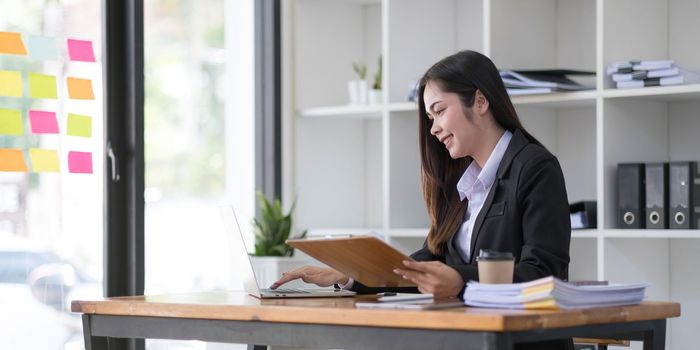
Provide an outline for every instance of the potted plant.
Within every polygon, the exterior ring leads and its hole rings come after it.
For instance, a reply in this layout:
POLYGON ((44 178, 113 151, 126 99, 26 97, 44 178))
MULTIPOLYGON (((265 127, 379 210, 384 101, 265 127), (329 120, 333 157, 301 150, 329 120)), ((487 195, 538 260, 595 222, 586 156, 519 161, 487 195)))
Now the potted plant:
POLYGON ((306 230, 296 237, 291 237, 292 225, 292 215, 295 205, 285 214, 279 199, 275 199, 272 203, 260 192, 256 192, 261 209, 260 217, 253 220, 255 239, 255 251, 251 258, 257 280, 261 287, 266 288, 280 277, 282 273, 306 265, 306 259, 294 257, 294 249, 284 242, 290 238, 304 238, 307 232, 306 230))
POLYGON ((352 80, 348 82, 348 89, 350 100, 350 104, 367 104, 367 83, 366 78, 367 68, 365 64, 353 62, 352 65, 353 69, 357 76, 357 79, 352 80))
POLYGON ((369 104, 380 104, 383 102, 382 95, 382 57, 380 54, 378 62, 378 67, 377 71, 374 76, 372 87, 369 93, 369 104))

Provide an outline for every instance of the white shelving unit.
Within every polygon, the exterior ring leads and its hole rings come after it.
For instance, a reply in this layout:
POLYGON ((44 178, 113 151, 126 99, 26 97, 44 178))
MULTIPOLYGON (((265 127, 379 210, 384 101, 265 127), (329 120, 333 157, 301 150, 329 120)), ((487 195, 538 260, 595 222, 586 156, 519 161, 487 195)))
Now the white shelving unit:
POLYGON ((623 230, 615 228, 616 166, 622 162, 652 162, 700 159, 700 84, 623 90, 616 90, 604 72, 608 63, 632 59, 672 59, 685 68, 700 70, 700 48, 698 44, 700 3, 695 0, 367 0, 297 0, 284 2, 283 21, 284 195, 288 205, 296 198, 296 227, 309 229, 309 235, 380 233, 406 253, 420 247, 427 233, 428 219, 422 199, 420 183, 416 103, 405 101, 411 87, 432 63, 461 49, 473 49, 488 55, 500 69, 565 68, 596 71, 596 90, 512 97, 524 126, 560 159, 570 201, 596 200, 598 204, 598 229, 572 231, 570 278, 574 279, 604 279, 616 282, 649 281, 648 298, 682 302, 682 317, 669 322, 667 344, 669 349, 697 348, 695 337, 700 324, 700 276, 692 270, 700 261, 700 230, 623 230), (383 104, 367 106, 348 106, 347 81, 353 79, 352 61, 368 64, 368 82, 374 74, 380 53, 384 62, 383 104))

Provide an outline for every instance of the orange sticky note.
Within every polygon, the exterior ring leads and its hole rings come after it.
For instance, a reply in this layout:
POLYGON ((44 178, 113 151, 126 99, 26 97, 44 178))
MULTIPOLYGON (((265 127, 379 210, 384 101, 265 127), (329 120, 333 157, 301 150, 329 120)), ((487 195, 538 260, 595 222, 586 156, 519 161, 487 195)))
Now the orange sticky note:
POLYGON ((13 172, 27 172, 27 167, 24 158, 23 153, 21 149, 0 149, 0 171, 13 172))
POLYGON ((94 100, 94 95, 92 87, 92 81, 88 79, 82 79, 78 78, 68 77, 67 82, 69 97, 72 99, 79 99, 94 100))
POLYGON ((29 151, 29 155, 31 162, 32 168, 32 172, 38 173, 43 172, 59 172, 59 162, 57 152, 56 150, 43 149, 31 148, 29 151))
POLYGON ((26 55, 27 51, 21 37, 20 33, 6 32, 0 32, 0 54, 5 54, 26 55))

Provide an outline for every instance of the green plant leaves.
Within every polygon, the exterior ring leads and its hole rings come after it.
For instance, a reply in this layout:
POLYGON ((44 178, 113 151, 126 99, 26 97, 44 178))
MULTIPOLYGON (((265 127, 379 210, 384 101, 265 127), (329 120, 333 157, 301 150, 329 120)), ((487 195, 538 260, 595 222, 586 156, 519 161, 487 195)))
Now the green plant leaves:
MULTIPOLYGON (((292 256, 293 252, 293 248, 284 243, 290 236, 292 225, 292 214, 296 205, 294 203, 288 214, 284 214, 281 203, 277 198, 272 204, 268 200, 262 193, 258 191, 257 195, 261 210, 259 218, 252 219, 255 231, 255 256, 292 256)), ((305 231, 296 238, 302 238, 306 236, 307 231, 305 231)))

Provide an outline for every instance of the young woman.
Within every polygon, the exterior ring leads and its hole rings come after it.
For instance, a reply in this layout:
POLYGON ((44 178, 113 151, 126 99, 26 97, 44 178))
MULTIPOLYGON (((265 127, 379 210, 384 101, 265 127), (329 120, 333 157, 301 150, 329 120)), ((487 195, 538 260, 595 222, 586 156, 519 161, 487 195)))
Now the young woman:
MULTIPOLYGON (((410 256, 415 260, 404 262, 405 267, 394 272, 414 282, 420 291, 442 297, 462 296, 467 281, 479 279, 475 258, 481 248, 513 253, 515 257, 514 283, 552 275, 564 280, 568 278, 570 231, 569 207, 563 175, 558 160, 524 129, 511 102, 497 69, 488 57, 473 51, 462 51, 443 59, 432 66, 421 79, 418 91, 419 131, 423 193, 431 223, 429 232, 423 248, 410 256)), ((338 284, 361 293, 378 291, 366 287, 333 269, 307 266, 284 274, 271 288, 299 278, 323 286, 338 284)))

